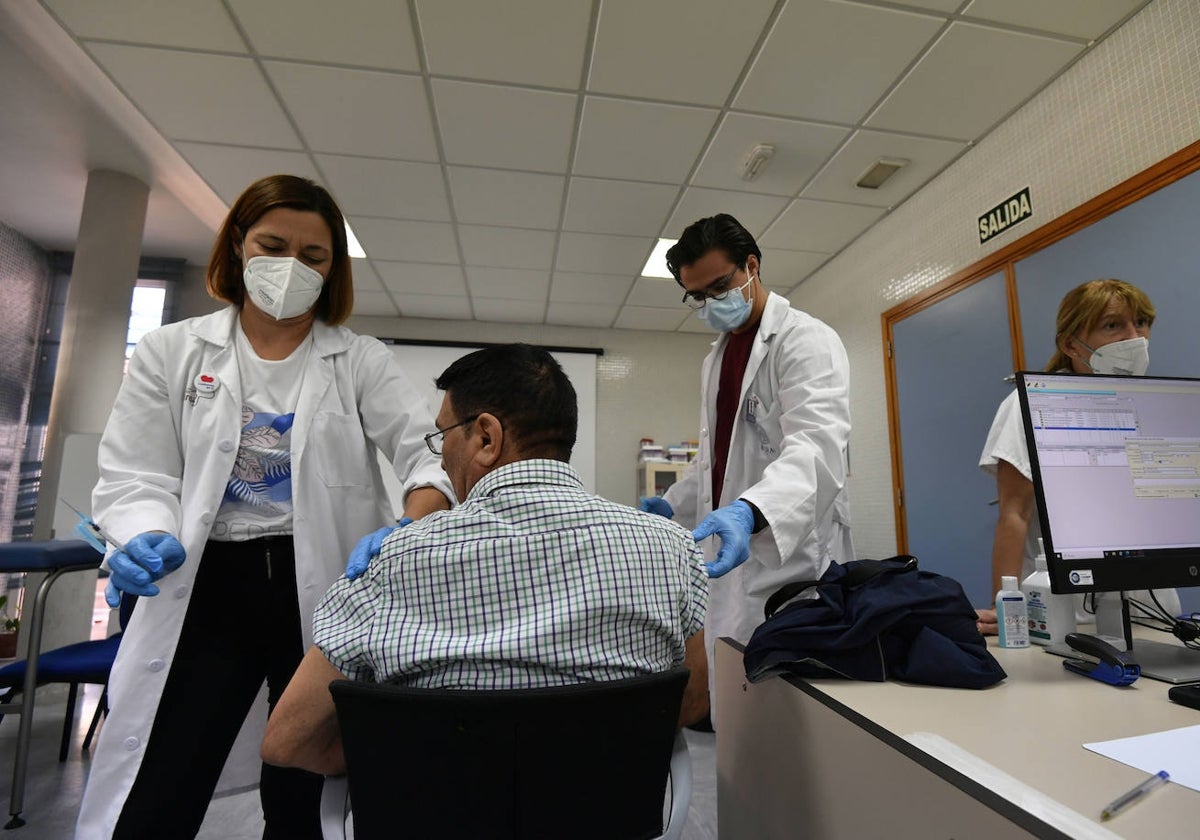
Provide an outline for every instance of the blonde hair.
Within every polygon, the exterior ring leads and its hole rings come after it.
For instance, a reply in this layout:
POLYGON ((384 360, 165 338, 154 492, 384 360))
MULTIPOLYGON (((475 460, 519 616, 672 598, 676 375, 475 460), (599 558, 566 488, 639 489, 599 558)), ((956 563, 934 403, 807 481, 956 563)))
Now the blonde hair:
POLYGON ((1153 305, 1146 294, 1135 286, 1122 280, 1108 278, 1088 281, 1074 288, 1065 295, 1060 304, 1056 321, 1055 352, 1043 370, 1049 372, 1071 368, 1071 359, 1062 348, 1063 340, 1091 330, 1098 325, 1113 300, 1118 299, 1128 306, 1135 319, 1145 319, 1149 326, 1153 324, 1156 312, 1153 305))

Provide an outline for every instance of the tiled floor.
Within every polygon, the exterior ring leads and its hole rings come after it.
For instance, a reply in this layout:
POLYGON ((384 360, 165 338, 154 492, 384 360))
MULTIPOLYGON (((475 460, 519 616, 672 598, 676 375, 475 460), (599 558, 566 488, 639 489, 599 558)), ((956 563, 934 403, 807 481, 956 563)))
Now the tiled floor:
MULTIPOLYGON (((23 815, 27 822, 25 827, 3 835, 4 840, 68 840, 73 837, 74 825, 90 761, 81 754, 81 743, 100 693, 97 685, 84 689, 77 709, 73 740, 67 761, 61 764, 56 760, 65 706, 65 691, 58 687, 43 688, 39 694, 28 766, 23 815)), ((688 731, 687 735, 693 766, 693 790, 684 840, 713 840, 717 837, 716 806, 715 735, 688 731)), ((216 799, 211 805, 199 837, 203 840, 255 840, 261 837, 262 825, 257 790, 216 799)), ((19 717, 9 714, 0 725, 0 798, 6 805, 0 816, 3 822, 7 821, 19 717)))

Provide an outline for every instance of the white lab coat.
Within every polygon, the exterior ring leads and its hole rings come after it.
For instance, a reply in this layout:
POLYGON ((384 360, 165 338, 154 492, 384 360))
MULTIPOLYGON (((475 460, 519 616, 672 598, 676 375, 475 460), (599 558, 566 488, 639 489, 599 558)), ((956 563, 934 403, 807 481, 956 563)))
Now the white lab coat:
MULTIPOLYGON (((233 336, 237 308, 230 307, 214 314, 166 326, 144 337, 137 347, 101 441, 98 455, 100 478, 92 497, 93 516, 121 542, 149 529, 174 533, 187 551, 184 565, 158 582, 159 596, 140 599, 123 638, 109 681, 111 712, 102 730, 79 815, 77 838, 109 838, 136 775, 175 650, 201 556, 234 463, 241 434, 241 387, 233 336), (191 389, 200 374, 215 376, 218 386, 209 398, 191 389)), ((311 616, 318 600, 343 572, 347 556, 360 537, 395 520, 371 443, 392 462, 406 493, 419 486, 434 486, 451 499, 455 498, 447 477, 421 436, 434 428, 431 411, 403 374, 391 353, 377 340, 317 322, 292 429, 293 532, 299 605, 305 648, 312 642, 311 616)), ((214 621, 234 621, 215 603, 205 606, 214 621)), ((240 742, 255 748, 254 754, 236 757, 257 766, 257 739, 244 737, 240 742)), ((265 724, 265 703, 248 718, 247 727, 265 724)), ((214 685, 213 702, 220 702, 220 685, 214 685)))
MULTIPOLYGON (((829 326, 805 313, 791 308, 786 298, 769 293, 744 375, 720 500, 712 500, 712 458, 716 403, 721 360, 728 337, 723 333, 703 363, 699 454, 665 495, 678 521, 692 528, 711 511, 743 497, 758 507, 770 526, 751 538, 749 560, 725 575, 711 580, 705 630, 711 688, 715 674, 714 653, 716 640, 723 635, 745 642, 762 620, 766 599, 785 582, 818 578, 831 563, 853 560, 848 500, 845 488, 847 443, 850 430, 848 359, 840 339, 829 326)), ((714 537, 703 544, 707 562, 714 559, 720 541, 714 537)))

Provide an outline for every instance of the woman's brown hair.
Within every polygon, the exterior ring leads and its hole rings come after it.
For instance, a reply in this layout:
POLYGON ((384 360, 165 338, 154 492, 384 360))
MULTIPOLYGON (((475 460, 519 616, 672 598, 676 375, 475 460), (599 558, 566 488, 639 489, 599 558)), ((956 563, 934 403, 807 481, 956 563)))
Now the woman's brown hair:
POLYGON ((235 201, 217 234, 208 264, 207 289, 210 296, 241 307, 244 303, 243 262, 237 248, 249 229, 267 212, 280 207, 317 213, 323 218, 330 230, 333 248, 331 267, 314 310, 315 317, 330 325, 340 324, 348 318, 353 307, 353 287, 351 262, 348 252, 343 215, 334 200, 324 188, 307 179, 291 175, 273 175, 254 181, 235 201))

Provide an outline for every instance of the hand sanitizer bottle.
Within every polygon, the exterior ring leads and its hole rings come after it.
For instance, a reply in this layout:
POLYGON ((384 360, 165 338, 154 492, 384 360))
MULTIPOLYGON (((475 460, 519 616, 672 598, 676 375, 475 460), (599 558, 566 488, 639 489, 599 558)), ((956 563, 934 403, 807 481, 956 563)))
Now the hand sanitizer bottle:
POLYGON ((1028 648, 1030 644, 1027 608, 1024 594, 1019 590, 1016 576, 1002 576, 1002 589, 997 593, 995 604, 997 616, 1000 646, 1006 648, 1028 648))
POLYGON ((1035 560, 1035 571, 1022 581, 1020 587, 1026 598, 1030 642, 1041 645, 1065 645, 1065 635, 1076 630, 1074 599, 1069 595, 1052 593, 1051 588, 1048 567, 1041 538, 1038 538, 1039 552, 1035 560))

